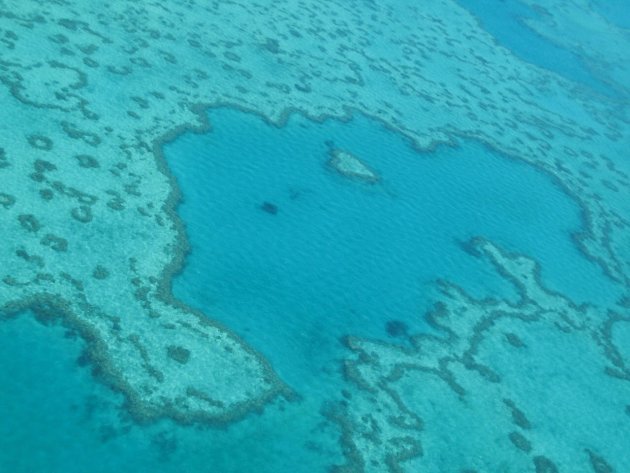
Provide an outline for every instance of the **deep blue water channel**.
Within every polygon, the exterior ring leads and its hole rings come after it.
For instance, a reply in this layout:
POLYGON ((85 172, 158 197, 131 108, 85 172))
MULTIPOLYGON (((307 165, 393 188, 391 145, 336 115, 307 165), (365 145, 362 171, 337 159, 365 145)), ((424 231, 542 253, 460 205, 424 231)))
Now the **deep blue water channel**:
MULTIPOLYGON (((618 96, 617 92, 590 71, 581 56, 548 40, 527 26, 525 19, 535 18, 540 14, 527 5, 517 0, 500 0, 495 8, 488 8, 488 3, 483 0, 458 0, 460 4, 477 17, 484 29, 494 37, 499 44, 524 61, 548 70, 600 94, 611 96, 618 96)), ((622 23, 627 22, 630 15, 629 10, 623 0, 592 2, 592 7, 601 14, 608 17, 614 22, 616 18, 622 23)))

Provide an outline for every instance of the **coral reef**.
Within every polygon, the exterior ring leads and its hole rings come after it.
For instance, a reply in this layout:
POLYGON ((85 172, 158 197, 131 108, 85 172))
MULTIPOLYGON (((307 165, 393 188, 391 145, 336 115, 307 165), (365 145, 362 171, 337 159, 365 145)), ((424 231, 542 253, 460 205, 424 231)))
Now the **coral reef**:
POLYGON ((618 468, 630 464, 630 459, 621 442, 612 445, 599 436, 598 431, 617 432, 621 438, 630 434, 630 426, 624 416, 630 393, 630 355, 625 348, 630 342, 630 318, 623 306, 607 311, 591 306, 576 306, 560 294, 550 292, 540 285, 537 263, 525 257, 506 253, 481 237, 470 242, 481 257, 487 258, 501 275, 512 283, 519 293, 519 302, 473 299, 461 288, 447 282, 440 282, 443 297, 428 316, 436 331, 435 335, 412 336, 412 347, 404 348, 379 342, 349 337, 346 343, 355 356, 345 363, 345 376, 354 383, 350 402, 341 401, 328 407, 328 415, 341 425, 348 463, 338 471, 402 471, 403 461, 415 459, 417 471, 590 471, 588 465, 609 465, 607 458, 614 458, 618 468))
MULTIPOLYGON (((5 0, 0 2, 0 125, 0 219, 5 243, 0 248, 0 313, 6 317, 31 307, 42 317, 61 316, 90 342, 91 358, 106 381, 126 393, 131 410, 141 419, 166 415, 182 421, 220 422, 237 418, 287 390, 268 364, 225 328, 171 298, 170 284, 188 250, 182 225, 174 211, 179 194, 161 156, 161 146, 186 130, 208 130, 204 110, 225 104, 260 113, 279 126, 296 109, 319 121, 327 117, 348 118, 357 109, 407 137, 420 150, 468 136, 547 172, 582 205, 584 231, 575 237, 576 244, 623 288, 630 283, 628 130, 627 108, 614 99, 599 96, 563 78, 519 60, 484 31, 473 16, 453 0, 435 0, 430 5, 408 0, 387 4, 359 1, 278 1, 272 6, 247 2, 54 2, 5 0)), ((453 472, 457 468, 489 468, 494 471, 553 471, 556 465, 589 462, 605 472, 611 445, 600 445, 591 425, 627 429, 628 402, 616 394, 627 391, 627 306, 604 309, 576 307, 560 295, 545 291, 537 281, 534 263, 524 257, 507 255, 483 240, 476 245, 521 289, 522 301, 516 307, 504 301, 474 301, 448 282, 443 284, 445 300, 432 317, 445 331, 444 338, 416 337, 413 350, 350 338, 347 344, 359 357, 346 365, 347 376, 359 386, 347 408, 331 408, 329 415, 341 422, 350 468, 369 471, 397 470, 406 458, 419 458, 453 472), (573 411, 561 400, 569 396, 606 397, 596 417, 573 411), (557 418, 574 427, 563 437, 551 435, 555 427, 538 406, 549 406, 545 396, 556 399, 557 418), (515 366, 535 377, 558 379, 553 387, 514 378, 515 366), (448 438, 466 435, 465 451, 451 452, 448 438), (489 441, 505 454, 489 459, 482 454, 489 441), (572 452, 573 458, 558 458, 548 451, 572 452), (494 409, 493 421, 473 416, 494 409), (568 377, 563 373, 580 369, 580 376, 568 377)), ((618 64, 610 80, 623 88, 623 62, 613 55, 604 60, 618 64)))

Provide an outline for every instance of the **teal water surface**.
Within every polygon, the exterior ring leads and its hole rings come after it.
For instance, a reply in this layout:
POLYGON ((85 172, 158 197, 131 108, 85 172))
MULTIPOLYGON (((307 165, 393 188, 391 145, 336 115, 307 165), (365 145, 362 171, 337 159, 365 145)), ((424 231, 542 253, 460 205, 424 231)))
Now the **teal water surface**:
POLYGON ((359 115, 346 124, 332 119, 318 124, 296 113, 281 128, 270 124, 255 115, 225 107, 208 112, 212 131, 203 135, 187 134, 165 147, 166 156, 184 196, 178 211, 186 225, 192 250, 183 273, 174 280, 174 295, 228 325, 269 359, 284 380, 297 389, 322 389, 322 373, 336 370, 341 348, 340 338, 349 335, 392 340, 385 329, 389 321, 402 321, 412 333, 428 330, 423 317, 435 301, 435 281, 443 279, 457 283, 476 298, 499 297, 515 300, 514 290, 487 265, 465 252, 462 244, 477 236, 486 237, 507 249, 534 257, 542 264, 542 280, 549 288, 568 294, 577 302, 614 302, 617 292, 598 266, 581 255, 570 236, 582 226, 579 207, 546 174, 473 142, 461 141, 457 147, 441 146, 432 152, 418 153, 402 136, 382 126, 378 121, 359 115), (353 153, 379 173, 381 181, 376 184, 355 181, 339 174, 328 165, 330 143, 353 153), (275 215, 260 208, 266 202, 278 207, 275 215))
POLYGON ((630 9, 626 0, 608 0, 604 1, 591 2, 590 6, 600 14, 606 18, 606 20, 618 26, 627 30, 630 29, 630 9))
MULTIPOLYGON (((207 110, 211 130, 202 134, 186 132, 164 146, 165 159, 183 196, 176 210, 186 229, 191 250, 173 284, 173 296, 222 323, 263 355, 297 396, 293 400, 279 399, 229 426, 181 425, 165 419, 146 425, 135 422, 126 411, 124 397, 98 381, 98 371, 84 355, 85 341, 58 321, 38 321, 30 311, 0 322, 0 473, 108 473, 113 472, 198 473, 319 473, 344 462, 339 427, 327 420, 323 409, 349 385, 342 372, 342 361, 350 355, 343 341, 348 334, 407 347, 408 335, 434 331, 424 317, 439 299, 438 281, 457 283, 474 298, 502 298, 516 303, 518 292, 485 261, 468 251, 470 238, 484 237, 505 250, 526 255, 540 263, 542 284, 576 302, 620 308, 621 289, 575 246, 574 235, 584 229, 583 210, 553 176, 471 139, 422 151, 414 148, 407 138, 372 117, 356 114, 348 122, 330 118, 319 122, 295 112, 281 125, 268 123, 256 114, 228 106, 207 110), (353 153, 380 176, 376 184, 341 175, 329 164, 331 146, 353 153)), ((599 94, 615 94, 587 69, 579 56, 541 38, 520 20, 537 13, 515 0, 500 1, 501 8, 490 8, 481 0, 459 0, 499 43, 524 61, 556 73, 599 94)), ((593 7, 615 24, 628 28, 630 17, 623 1, 596 2, 593 7)), ((558 432, 574 419, 573 412, 590 406, 577 395, 562 397, 562 415, 557 415, 558 432)), ((458 431, 462 457, 474 456, 475 442, 470 442, 458 431)), ((556 365, 541 356, 531 358, 531 363, 540 362, 551 380, 556 365)), ((585 431, 595 424, 586 415, 573 423, 585 431)), ((472 416, 463 409, 455 414, 464 426, 472 416)), ((547 395, 547 386, 540 386, 540 398, 547 395)), ((598 366, 584 373, 600 374, 598 366)), ((544 340, 544 332, 531 334, 544 340)), ((482 420, 486 412, 474 412, 482 420)))
MULTIPOLYGON (((492 35, 500 45, 507 48, 520 59, 560 75, 569 80, 604 95, 615 96, 616 92, 607 84, 594 75, 588 68, 580 55, 559 46, 541 36, 526 25, 524 19, 537 17, 538 13, 532 8, 516 0, 501 0, 498 8, 488 8, 488 4, 482 0, 459 0, 460 4, 473 13, 483 25, 484 29, 492 35)), ((617 15, 622 9, 618 2, 594 2, 595 8, 600 9, 623 21, 627 14, 617 15)))
POLYGON ((166 156, 184 196, 178 211, 185 222, 192 249, 183 272, 174 280, 174 295, 227 325, 269 359, 282 378, 301 396, 296 402, 281 401, 225 429, 179 426, 167 420, 141 427, 126 416, 123 397, 96 382, 82 356, 84 342, 58 324, 43 326, 28 313, 0 325, 0 367, 20 366, 20 370, 0 369, 0 437, 5 438, 0 460, 12 472, 44 471, 73 472, 149 471, 241 472, 326 471, 329 465, 342 462, 337 428, 326 422, 320 408, 344 387, 339 362, 347 353, 339 339, 349 334, 405 343, 404 338, 389 335, 385 327, 391 320, 403 321, 413 333, 429 330, 422 317, 435 300, 435 280, 444 278, 458 283, 476 297, 516 297, 514 290, 487 265, 466 252, 464 243, 474 236, 485 236, 510 250, 526 253, 543 263, 542 280, 551 288, 565 292, 579 301, 603 301, 617 297, 598 266, 584 258, 574 247, 570 233, 581 229, 580 208, 548 175, 474 142, 461 141, 457 147, 440 146, 432 152, 418 153, 403 137, 370 118, 359 115, 346 124, 332 119, 319 124, 295 113, 282 128, 266 123, 258 116, 227 107, 208 111, 213 130, 203 135, 185 134, 164 148, 166 156), (357 155, 381 176, 379 184, 369 184, 342 176, 327 164, 330 142, 357 155), (275 215, 260 208, 265 201, 278 207, 275 215))
POLYGON ((302 473, 325 471, 331 463, 341 461, 337 445, 337 430, 330 427, 309 423, 305 412, 318 412, 319 407, 309 403, 287 405, 283 402, 268 408, 264 416, 254 415, 225 429, 196 426, 182 426, 166 420, 146 425, 136 424, 126 413, 123 397, 96 381, 83 355, 85 344, 73 331, 65 329, 58 321, 40 324, 30 312, 0 323, 0 438, 0 472, 15 473, 27 472, 68 473, 154 472, 167 473, 195 472, 204 473, 239 473, 251 470, 264 473, 291 471, 302 473))

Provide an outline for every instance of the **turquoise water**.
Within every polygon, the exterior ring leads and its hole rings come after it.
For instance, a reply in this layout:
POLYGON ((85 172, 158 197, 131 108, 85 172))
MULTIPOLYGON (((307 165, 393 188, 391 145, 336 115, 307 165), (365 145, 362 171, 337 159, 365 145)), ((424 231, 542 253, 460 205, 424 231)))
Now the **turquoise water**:
MULTIPOLYGON (((131 417, 123 394, 107 386, 85 352, 87 343, 59 320, 40 320, 29 310, 6 319, 0 309, 0 473, 181 473, 318 473, 379 448, 395 448, 386 435, 401 427, 399 419, 383 415, 391 393, 424 420, 422 429, 405 433, 422 439, 424 454, 402 464, 402 471, 625 473, 630 460, 623 445, 630 421, 628 285, 606 276, 600 264, 576 247, 574 236, 585 230, 584 207, 590 198, 606 211, 605 241, 596 241, 615 256, 626 254, 613 246, 628 242, 624 200, 628 183, 623 162, 624 127, 596 101, 568 119, 559 106, 550 106, 570 130, 564 137, 561 125, 549 131, 567 151, 556 159, 592 157, 582 165, 560 163, 582 188, 602 187, 575 199, 560 178, 470 138, 421 151, 385 120, 356 112, 346 120, 327 118, 315 120, 293 111, 281 125, 268 122, 260 114, 225 105, 206 109, 210 129, 204 133, 182 132, 163 145, 164 159, 183 197, 176 207, 191 249, 171 283, 174 297, 222 324, 263 356, 296 396, 280 397, 226 425, 179 424, 165 417, 143 424, 131 417), (538 263, 541 291, 525 302, 507 276, 509 264, 497 268, 470 242, 478 237, 511 255, 522 255, 538 263), (444 281, 461 287, 470 297, 450 315, 452 332, 439 331, 426 316, 449 297, 439 289, 444 281), (453 339, 457 328, 474 348, 448 347, 453 377, 424 365, 433 354, 417 341, 425 334, 435 352, 453 339), (375 183, 341 174, 329 161, 333 147, 351 153, 379 176, 375 183), (573 122, 592 115, 601 156, 571 134, 573 122), (342 368, 355 356, 371 380, 363 386, 342 368), (388 371, 399 355, 413 366, 404 374, 388 371), (347 426, 326 416, 341 404, 347 426), (369 347, 350 350, 349 336, 369 347), (377 408, 360 418, 374 397, 377 408)), ((161 199, 170 193, 163 174, 144 183, 142 173, 156 170, 145 130, 172 127, 143 120, 166 102, 175 101, 185 122, 202 78, 222 69, 239 77, 226 85, 218 103, 238 103, 256 88, 259 72, 273 67, 281 81, 287 56, 274 63, 264 54, 277 54, 307 31, 256 31, 241 43, 256 42, 255 54, 243 53, 217 25, 191 25, 185 40, 196 52, 165 61, 186 70, 184 99, 168 95, 178 87, 168 86, 151 48, 171 40, 157 31, 169 22, 166 3, 159 24, 145 18, 149 41, 134 36, 140 23, 125 24, 124 49, 133 70, 146 74, 140 92, 122 77, 123 52, 93 59, 109 43, 84 25, 61 19, 45 27, 46 53, 61 48, 64 62, 76 54, 89 73, 52 63, 49 72, 31 73, 47 61, 25 59, 23 92, 0 48, 0 92, 10 88, 22 104, 52 102, 37 111, 38 126, 55 139, 0 125, 0 170, 20 168, 34 196, 22 215, 11 215, 10 223, 20 222, 25 241, 9 241, 5 246, 24 263, 0 283, 19 292, 22 281, 32 277, 41 292, 58 290, 45 282, 66 279, 88 314, 106 286, 113 300, 130 288, 141 302, 143 285, 156 282, 162 247, 171 251, 175 232, 166 233, 161 199), (94 209, 94 241, 69 242, 70 254, 51 254, 41 230, 32 256, 24 250, 39 226, 27 217, 52 202, 60 207, 44 207, 60 230, 72 216, 69 234, 81 224, 76 217, 77 187, 98 195, 94 209), (89 263, 71 250, 101 254, 99 264, 110 265, 107 245, 118 250, 116 235, 127 230, 143 239, 143 262, 130 250, 119 269, 134 269, 131 282, 111 269, 109 279, 90 267, 86 281, 73 281, 62 263, 72 260, 76 273, 89 263), (81 132, 79 123, 54 125, 45 113, 65 113, 76 105, 88 129, 105 129, 102 137, 81 132), (216 29, 217 40, 204 51, 195 30, 216 29), (104 103, 75 102, 83 86, 100 94, 104 103), (146 227, 125 220, 128 209, 135 218, 158 222, 146 227), (119 131, 104 125, 108 114, 119 118, 119 131), (200 50, 209 73, 195 67, 200 50), (118 143, 112 136, 133 130, 118 143), (67 84, 54 94, 49 84, 67 84)), ((499 1, 491 8, 482 0, 458 0, 494 39, 518 58, 594 91, 583 100, 615 102, 615 93, 585 67, 580 56, 542 38, 520 20, 538 13, 516 0, 499 1)), ((355 18, 340 8, 329 49, 310 43, 302 51, 327 57, 337 48, 358 61, 363 49, 345 51, 345 38, 374 34, 362 25, 344 30, 355 18)), ((620 27, 629 28, 630 17, 624 1, 594 2, 592 8, 620 27)), ((396 61, 417 51, 403 47, 392 53, 392 63, 373 67, 412 82, 417 71, 395 70, 396 61)), ((525 93, 514 102, 515 121, 538 118, 537 106, 525 93)), ((293 90, 265 82, 267 96, 278 94, 278 102, 259 106, 276 111, 293 90)), ((338 62, 325 63, 335 84, 355 85, 338 62)), ((0 173, 0 212, 11 209, 8 191, 16 187, 0 173)), ((463 49, 430 58, 432 75, 441 73, 440 60, 463 54, 463 49)), ((41 19, 19 20, 0 13, 0 19, 37 29, 41 19)), ((366 84, 394 84, 392 77, 370 76, 365 67, 366 84)), ((470 110, 489 112, 482 96, 470 98, 470 110)), ((417 43, 404 29, 389 44, 417 43)), ((365 466, 370 473, 399 472, 375 463, 365 466)), ((481 62, 466 70, 463 61, 456 73, 478 75, 481 62)), ((0 36, 1 48, 29 34, 0 36)), ((399 21, 395 7, 378 22, 399 21)), ((389 90, 387 100, 416 103, 389 90)), ((455 136, 464 136, 457 128, 461 116, 451 117, 455 136)), ((372 9, 377 2, 355 2, 355 8, 372 9)), ((570 101, 549 88, 549 100, 570 101)), ((444 18, 427 23, 431 28, 456 19, 444 18)), ((0 230, 11 228, 0 213, 0 230)), ((449 96, 428 99, 448 105, 449 96)), ((625 114, 625 102, 618 100, 619 115, 625 114)), ((394 109, 385 99, 377 106, 394 109)), ((406 13, 409 1, 396 6, 406 13)), ((539 288, 532 278, 524 285, 539 288)))
POLYGON ((606 18, 606 20, 618 26, 626 29, 630 29, 630 10, 625 0, 606 0, 608 1, 594 2, 593 1, 592 6, 598 13, 606 18))
POLYGON ((325 471, 330 462, 341 461, 336 444, 338 434, 334 428, 311 423, 306 413, 318 414, 319 407, 309 402, 288 405, 284 403, 269 407, 263 417, 254 415, 226 429, 212 429, 201 426, 183 427, 168 421, 139 426, 125 413, 123 397, 97 382, 82 359, 84 344, 75 334, 57 323, 41 325, 29 312, 0 324, 0 418, 0 436, 2 440, 0 452, 0 471, 7 472, 95 473, 152 471, 165 473, 186 471, 239 473, 253 468, 261 472, 294 471, 302 473, 325 471))
POLYGON ((569 234, 581 228, 579 207, 545 174, 473 142, 462 141, 457 147, 442 146, 427 154, 414 150, 406 140, 374 120, 359 115, 346 124, 332 119, 318 124, 300 115, 292 115, 284 127, 273 126, 255 115, 223 107, 208 112, 212 131, 203 135, 186 134, 165 147, 166 157, 184 196, 178 211, 186 224, 191 250, 185 270, 174 280, 173 294, 232 328, 271 361, 278 373, 305 399, 322 401, 345 386, 336 371, 344 352, 339 339, 348 334, 403 343, 385 331, 389 320, 403 321, 412 333, 430 330, 422 317, 435 300, 435 281, 440 278, 459 283, 473 296, 515 299, 514 289, 488 267, 467 253, 460 244, 475 236, 485 236, 513 251, 534 256, 542 264, 542 280, 551 288, 570 295, 576 302, 593 301, 612 303, 619 293, 596 265, 578 253, 569 234), (329 143, 357 155, 381 176, 378 184, 359 182, 340 175, 327 164, 329 143), (264 211, 260 206, 266 202, 277 206, 277 214, 264 211))
POLYGON ((0 325, 0 366, 21 366, 20 371, 0 370, 2 430, 0 435, 9 441, 0 462, 13 471, 83 471, 98 458, 94 471, 132 471, 150 466, 151 471, 208 471, 237 472, 256 467, 256 471, 322 471, 341 457, 335 440, 340 433, 320 415, 321 405, 345 387, 337 366, 345 351, 339 339, 349 334, 404 344, 404 339, 387 334, 386 325, 391 320, 403 321, 412 333, 430 330, 422 316, 435 300, 435 280, 446 279, 460 284, 475 297, 501 297, 516 300, 513 288, 482 262, 465 251, 462 244, 475 235, 490 238, 512 250, 535 256, 543 265, 542 279, 552 288, 572 295, 579 302, 615 295, 599 268, 576 252, 569 235, 580 228, 579 208, 547 175, 474 142, 461 142, 457 147, 441 146, 432 152, 418 153, 406 140, 377 121, 360 115, 346 124, 331 119, 319 124, 299 115, 292 115, 285 126, 277 127, 252 114, 228 108, 209 110, 212 131, 203 135, 185 134, 164 148, 167 159, 184 196, 178 210, 185 223, 192 250, 182 273, 174 280, 174 295, 228 325, 270 360, 282 378, 302 397, 299 401, 272 406, 261 416, 255 415, 224 430, 181 427, 167 421, 140 427, 124 414, 123 399, 95 381, 81 359, 84 343, 61 325, 43 326, 27 313, 0 325), (358 156, 382 177, 377 185, 344 178, 327 164, 329 142, 358 156), (260 209, 264 201, 278 206, 276 215, 260 209), (39 455, 13 455, 35 446, 39 455))
MULTIPOLYGON (((488 8, 488 4, 482 0, 459 0, 460 4, 477 16, 485 29, 494 37, 500 45, 507 48, 521 59, 560 75, 573 82, 579 83, 599 93, 607 95, 615 95, 615 91, 610 88, 607 84, 596 77, 586 68, 580 56, 547 40, 528 27, 522 20, 526 18, 534 18, 538 15, 533 9, 517 0, 501 0, 499 8, 488 8)), ((620 2, 594 2, 597 8, 622 21, 628 11, 627 6, 623 7, 620 2)))
POLYGON ((319 125, 297 114, 282 129, 266 123, 257 116, 226 108, 208 112, 213 131, 203 136, 185 135, 166 147, 167 159, 183 192, 183 203, 178 210, 186 224, 192 251, 185 271, 175 280, 174 291, 182 299, 238 326, 240 332, 271 334, 261 328, 270 320, 287 323, 312 320, 315 333, 322 328, 333 337, 353 333, 367 337, 382 338, 386 321, 398 318, 419 331, 424 327, 422 317, 431 302, 430 292, 437 278, 461 283, 474 297, 514 297, 506 283, 490 269, 462 250, 461 244, 476 236, 486 237, 512 251, 531 255, 541 262, 543 281, 551 288, 569 295, 576 302, 613 303, 619 294, 597 265, 586 260, 576 249, 569 236, 582 228, 578 205, 561 190, 548 175, 472 142, 461 141, 457 147, 441 146, 432 152, 418 153, 405 139, 368 117, 358 116, 346 124, 331 119, 319 125), (355 154, 381 175, 382 182, 376 185, 359 183, 340 176, 327 166, 328 141, 355 154), (278 214, 271 215, 258 208, 266 200, 278 206, 278 214))

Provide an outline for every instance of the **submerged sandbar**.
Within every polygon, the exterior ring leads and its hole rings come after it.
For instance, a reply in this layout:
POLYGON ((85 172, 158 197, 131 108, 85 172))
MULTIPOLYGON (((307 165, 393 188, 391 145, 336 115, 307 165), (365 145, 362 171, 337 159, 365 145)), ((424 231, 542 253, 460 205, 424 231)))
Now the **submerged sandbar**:
POLYGON ((345 177, 362 181, 373 184, 379 182, 380 176, 358 157, 348 151, 337 148, 333 148, 329 151, 330 157, 328 164, 336 171, 345 177))

